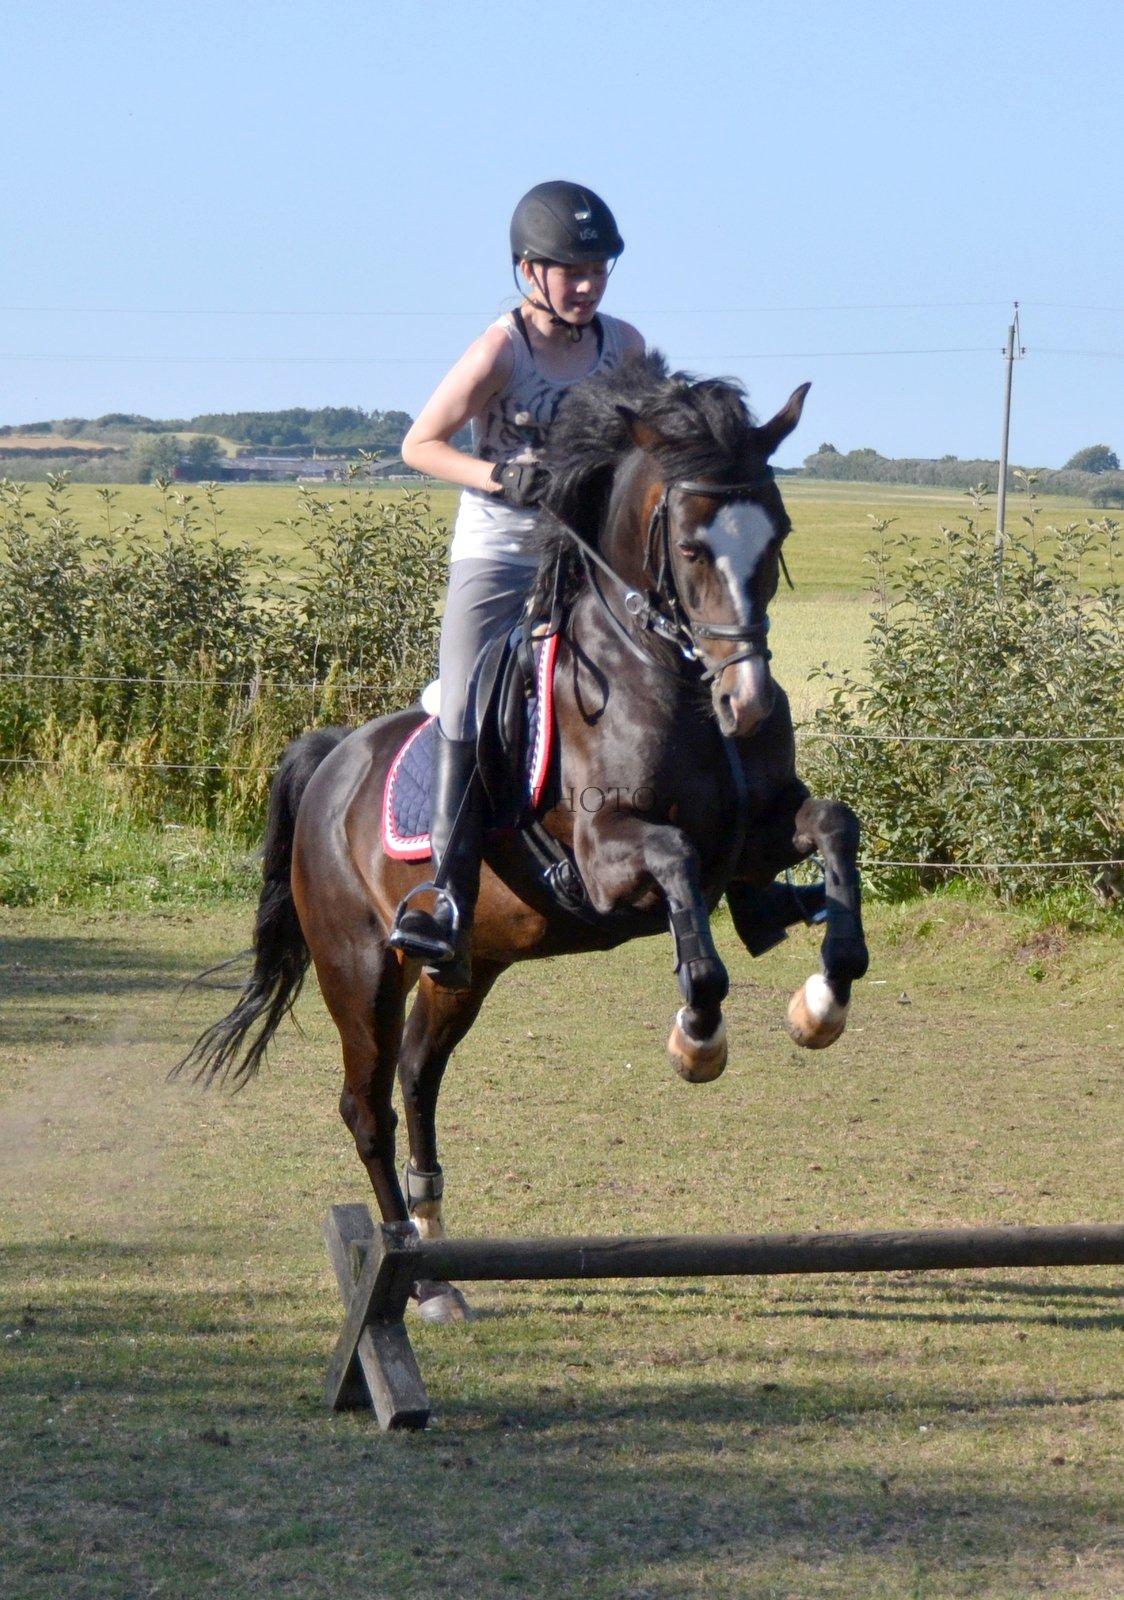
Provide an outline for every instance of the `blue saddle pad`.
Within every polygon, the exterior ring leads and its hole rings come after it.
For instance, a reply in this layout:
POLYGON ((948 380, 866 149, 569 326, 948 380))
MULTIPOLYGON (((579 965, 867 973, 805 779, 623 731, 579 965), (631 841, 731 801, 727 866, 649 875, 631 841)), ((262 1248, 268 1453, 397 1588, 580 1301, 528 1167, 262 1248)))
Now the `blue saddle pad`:
MULTIPOLYGON (((430 717, 411 732, 396 755, 387 777, 383 806, 382 841, 384 851, 391 858, 416 861, 430 856, 431 787, 436 720, 430 717)), ((554 737, 553 674, 558 638, 552 635, 539 650, 536 670, 537 694, 526 703, 523 748, 523 792, 528 805, 533 808, 540 802, 548 777, 554 737)))

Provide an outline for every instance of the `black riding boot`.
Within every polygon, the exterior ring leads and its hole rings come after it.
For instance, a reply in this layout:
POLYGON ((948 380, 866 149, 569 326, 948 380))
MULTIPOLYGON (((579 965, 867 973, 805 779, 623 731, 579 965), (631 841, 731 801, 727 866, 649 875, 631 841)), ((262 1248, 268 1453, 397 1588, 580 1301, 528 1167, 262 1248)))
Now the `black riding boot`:
POLYGON ((451 740, 438 727, 435 731, 434 771, 431 828, 433 878, 445 873, 432 912, 413 907, 410 894, 399 905, 389 938, 389 945, 425 962, 428 975, 444 987, 458 989, 470 986, 469 946, 472 920, 478 893, 482 834, 482 803, 479 783, 474 782, 476 771, 476 740, 451 740))
POLYGON ((753 889, 744 884, 737 883, 729 885, 726 895, 737 933, 751 955, 760 956, 786 938, 786 928, 799 921, 811 923, 823 920, 826 901, 824 883, 798 885, 778 880, 762 889, 753 889))

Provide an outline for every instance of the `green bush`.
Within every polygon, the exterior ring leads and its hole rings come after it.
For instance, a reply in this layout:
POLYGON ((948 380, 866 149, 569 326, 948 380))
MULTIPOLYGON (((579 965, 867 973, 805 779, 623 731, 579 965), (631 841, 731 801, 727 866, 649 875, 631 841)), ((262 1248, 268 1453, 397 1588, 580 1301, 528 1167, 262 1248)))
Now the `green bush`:
MULTIPOLYGON (((878 888, 897 895, 948 878, 944 871, 875 866, 878 860, 929 863, 935 869, 978 862, 1100 861, 1124 857, 1124 743, 1107 742, 1124 734, 1124 624, 1118 524, 1108 519, 1046 529, 1040 539, 1033 500, 1020 537, 1009 538, 999 560, 994 532, 981 526, 979 492, 971 512, 931 541, 894 537, 887 521, 874 522, 881 541, 869 557, 877 598, 865 677, 821 671, 832 687, 828 704, 815 719, 802 761, 813 784, 851 803, 865 822, 865 856, 878 888), (1033 743, 1026 736, 1078 737, 1106 742, 1033 743), (924 742, 931 735, 996 742, 924 742)), ((1087 883, 1094 873, 1007 869, 979 873, 1006 897, 1036 896, 1068 883, 1087 883)))
POLYGON ((419 494, 384 504, 353 475, 334 500, 308 491, 290 525, 303 540, 303 557, 289 569, 254 545, 223 539, 221 497, 212 486, 178 494, 162 479, 163 514, 154 528, 134 516, 118 522, 113 490, 102 491, 105 531, 83 534, 68 510, 66 483, 52 478, 44 514, 31 511, 20 486, 0 480, 0 771, 24 781, 32 770, 115 777, 125 813, 162 824, 215 825, 256 834, 272 767, 287 739, 309 725, 340 721, 357 723, 412 701, 434 666, 445 559, 445 533, 419 494))

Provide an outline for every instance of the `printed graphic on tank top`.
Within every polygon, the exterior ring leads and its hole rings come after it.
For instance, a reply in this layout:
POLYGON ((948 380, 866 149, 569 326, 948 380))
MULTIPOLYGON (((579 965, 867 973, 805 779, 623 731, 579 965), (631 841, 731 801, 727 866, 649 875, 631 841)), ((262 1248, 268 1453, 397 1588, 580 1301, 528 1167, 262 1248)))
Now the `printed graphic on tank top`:
MULTIPOLYGON (((515 419, 526 412, 534 428, 549 429, 568 390, 585 377, 614 370, 622 360, 625 344, 620 320, 600 314, 601 347, 594 363, 584 375, 558 380, 540 372, 511 313, 496 320, 508 336, 513 356, 512 376, 471 423, 473 455, 489 462, 505 462, 527 447, 528 440, 515 419)), ((536 510, 511 507, 488 491, 465 489, 461 495, 450 554, 451 561, 475 558, 502 560, 536 566, 538 557, 527 549, 527 540, 536 525, 536 510)))

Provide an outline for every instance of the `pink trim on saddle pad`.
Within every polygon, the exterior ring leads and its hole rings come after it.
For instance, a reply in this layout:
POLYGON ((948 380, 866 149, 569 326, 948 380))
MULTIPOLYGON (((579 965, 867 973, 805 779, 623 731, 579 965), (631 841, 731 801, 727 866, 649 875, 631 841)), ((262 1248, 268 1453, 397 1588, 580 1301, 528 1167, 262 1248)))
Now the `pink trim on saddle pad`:
POLYGON ((394 820, 394 796, 400 769, 405 755, 413 743, 435 719, 429 716, 407 737, 394 759, 385 785, 382 821, 382 844, 385 854, 393 859, 412 861, 427 859, 431 855, 429 833, 410 836, 398 835, 394 820))
MULTIPOLYGON (((554 745, 553 675, 559 636, 553 634, 538 648, 537 677, 538 716, 527 781, 532 807, 537 808, 545 791, 554 745)), ((382 816, 382 848, 389 858, 407 861, 422 861, 431 856, 429 833, 408 836, 399 834, 395 825, 395 794, 401 766, 408 750, 435 719, 426 717, 406 738, 393 760, 385 786, 382 816)))
POLYGON ((538 649, 537 695, 539 706, 534 749, 530 767, 529 782, 532 809, 538 808, 548 778, 555 737, 553 695, 553 673, 560 635, 554 632, 538 649))

